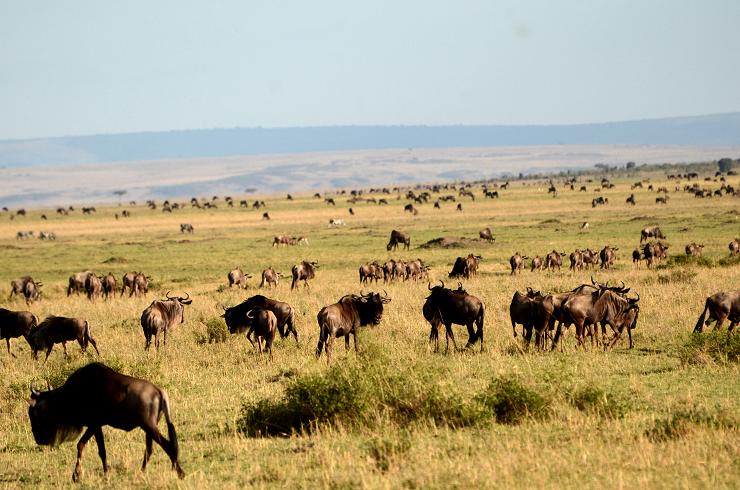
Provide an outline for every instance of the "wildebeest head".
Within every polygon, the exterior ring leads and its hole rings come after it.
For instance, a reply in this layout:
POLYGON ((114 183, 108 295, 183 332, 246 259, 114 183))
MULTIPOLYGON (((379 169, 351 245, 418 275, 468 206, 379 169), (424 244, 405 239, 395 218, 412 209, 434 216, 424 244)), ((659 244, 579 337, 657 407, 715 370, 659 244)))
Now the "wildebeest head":
POLYGON ((74 440, 81 434, 83 427, 77 426, 63 425, 58 422, 58 416, 50 400, 53 396, 55 390, 51 390, 44 392, 38 391, 31 386, 31 390, 28 413, 35 442, 40 445, 56 446, 61 443, 74 440))
POLYGON ((173 306, 175 314, 175 318, 179 316, 180 320, 180 323, 184 323, 184 306, 192 304, 192 299, 190 299, 189 293, 186 293, 186 297, 169 297, 170 292, 168 291, 166 294, 166 299, 165 303, 169 303, 173 306))
POLYGON ((379 293, 374 293, 362 294, 359 296, 351 295, 358 310, 358 311, 362 325, 378 325, 381 320, 385 304, 389 303, 391 300, 385 291, 383 295, 379 293))

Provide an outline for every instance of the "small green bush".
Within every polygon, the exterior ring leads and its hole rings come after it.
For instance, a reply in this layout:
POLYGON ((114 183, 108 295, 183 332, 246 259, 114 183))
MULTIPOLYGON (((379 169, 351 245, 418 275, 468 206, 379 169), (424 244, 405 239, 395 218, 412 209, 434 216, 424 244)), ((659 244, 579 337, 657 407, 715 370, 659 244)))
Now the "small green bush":
POLYGON ((718 429, 732 429, 736 427, 735 421, 727 414, 723 410, 719 409, 712 413, 700 407, 693 407, 685 408, 681 407, 668 417, 655 420, 654 425, 645 431, 645 435, 651 442, 664 442, 685 437, 689 434, 697 427, 704 427, 718 429))
POLYGON ((517 424, 528 418, 544 418, 548 414, 549 402, 545 397, 523 385, 514 378, 498 378, 492 380, 485 392, 476 398, 490 414, 495 417, 496 422, 507 424, 517 424))
POLYGON ((372 438, 365 444, 365 448, 369 455, 375 462, 377 468, 384 472, 389 470, 394 461, 409 451, 411 447, 411 438, 407 430, 400 430, 395 438, 388 438, 377 436, 372 438))
POLYGON ((680 283, 687 283, 692 281, 696 277, 697 273, 692 270, 688 269, 682 269, 680 270, 671 271, 669 275, 658 275, 657 282, 661 284, 680 283))
POLYGON ((627 403, 600 388, 593 386, 587 386, 570 393, 567 398, 571 404, 578 409, 584 412, 590 412, 602 417, 611 418, 622 418, 627 410, 627 403))
POLYGON ((658 269, 666 269, 690 266, 704 267, 709 268, 715 267, 715 263, 711 258, 703 256, 693 256, 682 254, 677 254, 675 255, 671 255, 665 263, 658 266, 658 269))
POLYGON ((740 335, 730 333, 725 330, 700 333, 695 333, 691 335, 686 343, 679 351, 679 357, 683 364, 704 364, 711 361, 720 362, 732 362, 737 363, 740 359, 740 335))
POLYGON ((718 265, 723 267, 727 267, 731 266, 738 265, 740 264, 740 254, 737 255, 724 257, 718 260, 718 265))

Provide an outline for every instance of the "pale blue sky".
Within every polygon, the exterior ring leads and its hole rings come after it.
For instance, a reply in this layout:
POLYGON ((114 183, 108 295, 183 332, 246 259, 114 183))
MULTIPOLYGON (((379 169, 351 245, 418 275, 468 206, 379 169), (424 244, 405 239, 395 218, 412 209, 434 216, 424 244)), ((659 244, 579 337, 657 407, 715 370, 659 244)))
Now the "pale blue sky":
POLYGON ((422 0, 370 1, 68 1, 0 0, 0 139, 193 128, 367 124, 549 124, 605 121, 740 111, 740 0, 674 1, 625 0, 527 1, 422 0))

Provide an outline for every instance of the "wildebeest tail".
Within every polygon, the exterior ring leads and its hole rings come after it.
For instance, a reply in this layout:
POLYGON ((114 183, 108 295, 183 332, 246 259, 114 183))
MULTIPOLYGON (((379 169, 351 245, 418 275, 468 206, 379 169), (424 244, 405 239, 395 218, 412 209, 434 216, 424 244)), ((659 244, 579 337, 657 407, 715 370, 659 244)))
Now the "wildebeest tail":
POLYGON ((695 333, 699 333, 703 331, 704 323, 705 325, 706 314, 709 308, 710 300, 708 297, 705 303, 705 307, 699 318, 694 330, 695 333))
POLYGON ((322 351, 325 350, 325 346, 327 338, 328 327, 324 324, 320 324, 320 334, 317 346, 316 355, 317 360, 321 355, 322 351))
POLYGON ((168 396, 164 390, 160 390, 161 396, 161 410, 165 418, 168 432, 168 437, 172 448, 174 459, 173 457, 174 462, 179 460, 179 446, 176 431, 171 419, 168 396))

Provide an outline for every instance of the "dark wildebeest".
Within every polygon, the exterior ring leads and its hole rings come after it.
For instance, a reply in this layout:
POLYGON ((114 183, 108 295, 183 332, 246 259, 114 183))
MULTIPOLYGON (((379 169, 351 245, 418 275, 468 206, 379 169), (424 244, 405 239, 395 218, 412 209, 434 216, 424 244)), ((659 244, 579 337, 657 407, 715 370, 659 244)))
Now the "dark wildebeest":
POLYGON ((495 237, 493 237, 491 229, 488 227, 483 230, 479 231, 479 237, 484 240, 489 241, 487 242, 492 243, 495 241, 495 237))
POLYGON ((543 262, 542 258, 538 255, 532 259, 531 264, 531 272, 534 272, 536 268, 537 270, 542 271, 543 267, 543 262))
POLYGON ((137 273, 134 279, 133 295, 134 294, 137 296, 142 295, 146 295, 148 292, 148 287, 150 278, 142 273, 137 273))
POLYGON ((279 280, 282 275, 281 273, 276 271, 270 267, 270 268, 263 270, 261 277, 261 282, 259 287, 262 288, 266 286, 273 286, 277 287, 279 280))
POLYGON ((278 246, 285 245, 283 246, 291 245, 291 246, 296 244, 296 239, 293 237, 289 236, 285 236, 279 235, 281 236, 274 236, 272 246, 278 246))
POLYGON ((295 288, 298 281, 304 281, 304 288, 309 286, 308 280, 315 278, 315 271, 319 266, 317 262, 313 261, 312 262, 302 261, 301 263, 293 266, 292 271, 292 276, 291 291, 295 288))
POLYGON ((102 284, 104 296, 107 301, 111 296, 115 297, 117 286, 117 282, 115 276, 109 272, 109 274, 104 277, 102 284))
POLYGON ((353 336, 355 351, 357 351, 357 329, 362 326, 369 325, 378 325, 382 318, 384 305, 391 301, 386 294, 382 296, 378 293, 370 293, 363 295, 345 295, 337 303, 323 307, 316 316, 320 331, 316 354, 317 359, 321 356, 322 351, 326 351, 327 362, 330 362, 331 352, 335 337, 345 336, 345 349, 349 351, 349 335, 353 336))
POLYGON ((166 345, 166 340, 167 330, 173 327, 176 322, 184 323, 184 306, 192 303, 188 293, 185 298, 179 297, 169 297, 169 290, 166 295, 166 300, 154 300, 143 312, 141 318, 141 323, 145 337, 145 350, 148 350, 151 344, 151 337, 154 336, 155 340, 155 347, 158 351, 159 344, 158 337, 159 332, 163 332, 163 344, 166 345))
POLYGON ((32 231, 18 231, 16 235, 16 239, 19 240, 24 240, 29 239, 34 236, 34 232, 32 231))
POLYGON ((740 238, 736 238, 736 239, 729 243, 728 247, 732 256, 739 255, 740 253, 740 238))
POLYGON ((368 282, 372 283, 373 279, 377 285, 378 280, 383 277, 383 268, 375 260, 374 262, 362 265, 359 269, 359 279, 361 285, 367 285, 368 282))
POLYGON ((76 273, 69 277, 68 284, 67 292, 67 296, 70 296, 72 292, 78 293, 86 291, 85 285, 88 276, 95 274, 91 271, 85 271, 76 273))
POLYGON ((85 289, 89 300, 94 303, 97 298, 101 296, 103 287, 102 282, 100 277, 93 273, 87 276, 85 282, 85 289))
POLYGON ((388 251, 396 249, 399 243, 403 244, 403 249, 410 249, 410 244, 411 240, 410 236, 402 232, 396 230, 392 230, 389 242, 386 247, 388 251))
POLYGON ((482 257, 476 255, 470 254, 466 257, 458 257, 455 262, 452 270, 447 276, 451 278, 462 276, 467 279, 477 274, 478 265, 482 257))
POLYGON ((667 204, 667 203, 670 198, 670 196, 669 196, 665 195, 667 196, 657 197, 655 199, 656 204, 667 204))
POLYGON ((563 252, 558 252, 554 250, 546 255, 546 270, 554 270, 556 267, 559 272, 562 265, 562 259, 566 254, 563 252))
POLYGON ((131 297, 134 293, 135 280, 138 273, 136 272, 129 272, 123 275, 122 282, 122 286, 121 295, 122 297, 128 287, 131 297))
POLYGON ((641 253, 639 249, 635 249, 634 251, 633 249, 632 255, 633 265, 637 266, 638 268, 641 258, 641 253))
POLYGON ((17 357, 10 351, 10 339, 23 336, 30 345, 29 336, 30 332, 37 327, 37 319, 31 312, 25 311, 11 311, 0 307, 0 339, 5 339, 8 353, 12 356, 17 357))
POLYGON ((599 255, 601 263, 600 268, 606 270, 610 269, 614 262, 616 256, 615 252, 619 250, 618 248, 607 245, 601 250, 599 255))
POLYGON ((77 459, 72 477, 74 482, 79 482, 82 473, 81 460, 84 447, 91 437, 95 438, 104 473, 109 471, 102 428, 107 425, 127 432, 139 426, 146 434, 145 453, 142 465, 143 472, 151 455, 153 441, 160 445, 171 459, 173 468, 181 479, 184 475, 178 460, 179 453, 176 432, 170 416, 169 400, 165 391, 144 380, 121 374, 100 363, 90 363, 73 373, 60 388, 39 392, 32 388, 28 412, 35 443, 52 446, 75 439, 87 427, 77 445, 77 459), (168 439, 164 438, 157 426, 160 416, 164 415, 168 430, 168 439))
POLYGON ((449 340, 452 339, 454 349, 457 350, 457 348, 452 329, 452 324, 465 325, 468 331, 469 337, 466 348, 470 347, 480 339, 482 353, 483 349, 483 330, 485 314, 485 309, 483 304, 477 297, 470 295, 459 286, 458 290, 452 290, 444 287, 443 281, 440 286, 432 288, 429 283, 428 288, 430 292, 423 307, 424 318, 430 323, 431 327, 429 341, 435 340, 435 352, 438 352, 438 330, 440 325, 445 325, 446 335, 446 354, 449 350, 449 340), (477 331, 473 330, 473 325, 477 325, 477 331))
POLYGON ((510 259, 509 263, 511 267, 511 275, 514 275, 516 273, 521 273, 521 271, 524 266, 524 261, 529 257, 520 255, 517 251, 510 259))
POLYGON ((181 233, 185 233, 186 232, 192 234, 194 233, 194 228, 192 224, 184 223, 186 224, 180 224, 180 229, 181 233))
POLYGON ((523 334, 532 329, 535 324, 537 311, 536 306, 537 302, 541 302, 543 298, 542 294, 538 291, 533 291, 529 286, 525 295, 516 290, 510 304, 510 315, 512 328, 514 337, 517 337, 516 324, 523 324, 523 334))
POLYGON ((705 303, 705 307, 694 329, 695 334, 703 331, 704 326, 709 324, 712 321, 717 321, 713 330, 717 330, 721 328, 725 320, 729 318, 730 324, 727 331, 732 332, 734 328, 740 321, 740 290, 728 292, 719 292, 707 298, 705 303), (709 312, 709 318, 706 319, 707 312, 709 312))
POLYGON ((247 288, 247 280, 253 276, 250 274, 246 274, 242 271, 240 267, 236 267, 236 268, 230 271, 227 276, 230 288, 235 285, 239 288, 240 287, 247 288))
POLYGON ((652 268, 653 263, 659 262, 663 259, 667 258, 667 253, 668 245, 664 245, 661 241, 657 243, 649 243, 644 246, 643 250, 643 254, 647 263, 648 268, 652 268))
POLYGON ((569 257, 570 261, 570 265, 569 269, 572 271, 583 270, 583 253, 580 249, 576 249, 575 251, 571 253, 569 257))
POLYGON ((404 212, 408 212, 414 215, 415 209, 413 205, 414 204, 409 203, 404 206, 404 212))
POLYGON ((262 215, 262 220, 271 220, 271 218, 269 214, 269 212, 264 212, 262 215))
POLYGON ((396 261, 390 258, 383 266, 383 275, 384 283, 386 284, 393 281, 396 277, 395 278, 396 261))
POLYGON ((272 311, 276 318, 277 322, 276 326, 281 338, 287 338, 292 332, 297 344, 298 340, 298 336, 295 324, 295 313, 293 308, 287 303, 271 299, 261 295, 255 295, 236 306, 224 309, 224 318, 230 333, 234 334, 246 331, 251 326, 251 320, 245 316, 247 312, 254 309, 264 309, 272 311))
POLYGON ((693 242, 691 244, 687 245, 686 244, 685 251, 686 255, 691 256, 701 256, 703 251, 704 245, 702 244, 697 244, 693 242))
POLYGON ((626 199, 626 203, 629 204, 633 205, 632 206, 636 205, 635 195, 633 194, 632 194, 626 199))
POLYGON ((640 244, 649 239, 647 238, 654 237, 660 239, 666 239, 665 235, 662 232, 658 226, 653 226, 651 227, 647 227, 641 230, 641 235, 640 244))
POLYGON ((37 283, 32 280, 25 283, 23 292, 25 301, 28 304, 32 303, 40 298, 40 288, 42 284, 41 282, 37 283))
POLYGON ((84 319, 63 317, 49 316, 39 324, 37 328, 33 329, 29 335, 28 340, 31 347, 34 359, 37 358, 38 351, 46 349, 45 363, 48 358, 53 348, 54 344, 61 343, 64 351, 64 355, 67 356, 66 346, 66 342, 76 340, 79 344, 83 352, 86 352, 88 344, 92 344, 97 354, 100 355, 95 341, 91 334, 88 322, 84 319))
POLYGON ((275 314, 271 310, 258 308, 246 312, 245 316, 251 322, 247 334, 247 339, 254 349, 254 343, 251 337, 254 332, 260 356, 262 353, 262 347, 261 343, 263 339, 265 343, 265 348, 268 352, 270 361, 273 357, 271 347, 274 341, 277 321, 275 314))

